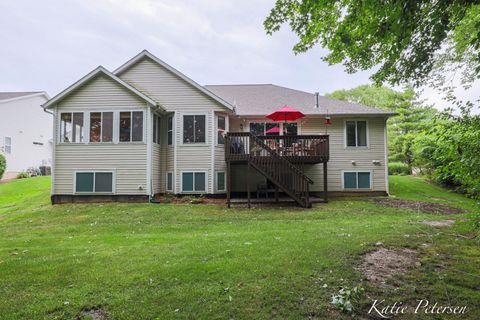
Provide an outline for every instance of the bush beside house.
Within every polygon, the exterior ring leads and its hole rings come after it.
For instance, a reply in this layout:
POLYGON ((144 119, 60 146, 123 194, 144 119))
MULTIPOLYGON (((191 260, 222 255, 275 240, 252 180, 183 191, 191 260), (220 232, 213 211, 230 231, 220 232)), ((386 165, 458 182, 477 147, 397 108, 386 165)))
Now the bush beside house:
POLYGON ((2 178, 4 173, 6 169, 6 160, 4 156, 5 155, 0 154, 0 179, 2 178))

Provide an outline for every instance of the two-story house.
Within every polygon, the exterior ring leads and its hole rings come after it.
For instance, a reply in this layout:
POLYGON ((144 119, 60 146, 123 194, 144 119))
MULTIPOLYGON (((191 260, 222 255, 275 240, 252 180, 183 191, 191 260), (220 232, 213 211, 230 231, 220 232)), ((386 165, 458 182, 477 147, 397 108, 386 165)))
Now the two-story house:
POLYGON ((309 193, 323 194, 324 200, 330 194, 350 192, 388 194, 386 120, 392 113, 346 102, 333 100, 314 94, 273 85, 223 85, 202 86, 147 51, 143 51, 113 72, 100 66, 44 104, 44 108, 54 112, 54 150, 51 193, 53 203, 96 200, 121 201, 147 200, 156 194, 221 194, 230 199, 231 194, 255 192, 262 185, 267 185, 290 196, 303 206, 309 206, 309 193), (288 104, 306 116, 294 122, 272 122, 264 116, 288 104))

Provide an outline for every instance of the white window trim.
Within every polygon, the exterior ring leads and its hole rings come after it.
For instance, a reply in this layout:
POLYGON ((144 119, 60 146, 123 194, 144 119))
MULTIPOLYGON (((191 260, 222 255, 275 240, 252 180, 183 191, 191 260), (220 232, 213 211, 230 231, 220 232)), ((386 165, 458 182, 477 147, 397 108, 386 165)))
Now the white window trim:
MULTIPOLYGON (((84 109, 80 110, 76 109, 68 110, 59 110, 56 123, 57 133, 57 145, 79 145, 92 144, 94 145, 103 144, 107 145, 112 144, 146 144, 147 121, 145 108, 143 108, 136 106, 131 106, 130 108, 126 107, 111 109, 84 109), (90 142, 90 114, 95 112, 113 112, 113 142, 90 142), (119 134, 120 130, 119 126, 120 116, 121 112, 143 112, 143 124, 142 141, 136 141, 120 142, 120 138, 119 134), (84 113, 83 130, 84 142, 61 142, 61 113, 84 113)), ((132 129, 130 134, 132 134, 132 129)))
POLYGON ((204 194, 208 192, 208 171, 206 170, 183 170, 185 171, 180 171, 180 189, 181 193, 192 194, 204 194), (199 191, 195 190, 189 191, 183 191, 183 174, 186 173, 193 173, 193 186, 195 189, 195 173, 204 173, 205 175, 205 190, 199 191))
POLYGON ((85 114, 84 117, 84 123, 87 122, 88 124, 88 128, 86 128, 87 134, 84 136, 88 136, 88 144, 113 144, 115 140, 114 141, 115 136, 114 131, 115 133, 115 111, 90 111, 85 113, 88 114, 88 118, 89 119, 85 120, 85 114), (90 139, 91 113, 100 113, 101 115, 101 123, 100 142, 91 142, 90 139), (108 113, 111 112, 112 114, 112 122, 113 120, 112 129, 112 141, 106 142, 103 141, 103 115, 104 113, 108 113))
POLYGON ((168 192, 173 192, 175 188, 175 178, 173 172, 174 171, 167 171, 165 177, 166 177, 165 184, 165 190, 168 192), (170 190, 168 187, 168 175, 171 174, 172 176, 172 187, 170 190))
POLYGON ((166 133, 167 131, 166 140, 166 145, 169 147, 171 147, 175 145, 175 117, 174 115, 170 115, 167 117, 166 128, 166 133), (171 128, 172 136, 172 142, 170 145, 168 142, 168 135, 170 131, 168 127, 169 118, 170 119, 172 119, 172 130, 171 128))
POLYGON ((5 136, 4 139, 4 146, 3 150, 4 154, 12 154, 12 137, 8 136, 5 136), (9 141, 11 142, 7 145, 7 139, 11 140, 9 141), (7 146, 9 147, 9 152, 7 152, 7 146))
POLYGON ((369 191, 373 190, 373 171, 371 170, 342 170, 341 173, 341 185, 343 190, 348 191, 369 191), (370 175, 370 179, 369 184, 370 182, 370 188, 358 188, 358 174, 357 177, 357 188, 345 188, 344 174, 346 173, 369 173, 370 175))
POLYGON ((116 193, 116 169, 106 170, 97 170, 83 169, 81 170, 77 170, 73 172, 73 193, 75 194, 84 195, 82 194, 89 195, 111 195, 116 193), (95 188, 95 173, 112 173, 112 192, 77 192, 76 189, 76 177, 77 173, 94 173, 93 187, 94 186, 95 188))
POLYGON ((215 190, 218 192, 225 192, 226 190, 226 172, 224 171, 216 171, 215 174, 215 190), (218 175, 219 173, 223 173, 224 175, 224 189, 218 189, 218 175))
MULTIPOLYGON (((370 148, 369 129, 369 121, 366 119, 345 119, 344 122, 344 149, 355 149, 353 150, 362 149, 368 149, 370 148), (357 127, 357 122, 360 121, 365 121, 366 123, 366 146, 347 146, 347 122, 350 121, 355 121, 356 129, 357 127)), ((356 137, 355 142, 357 145, 358 140, 356 134, 355 139, 356 137)), ((357 128, 354 133, 357 134, 357 128)))
POLYGON ((209 118, 208 113, 197 112, 189 113, 182 112, 181 115, 180 127, 181 136, 181 140, 180 142, 182 146, 200 146, 207 145, 209 144, 208 129, 209 118), (205 116, 205 142, 199 142, 185 143, 184 140, 184 117, 187 116, 205 116))
POLYGON ((148 124, 147 123, 147 118, 145 110, 128 110, 124 111, 118 111, 118 120, 117 124, 118 136, 118 143, 121 144, 145 144, 146 142, 146 128, 148 124), (131 121, 130 126, 131 124, 130 133, 130 141, 120 141, 120 113, 122 113, 123 112, 130 112, 131 121), (132 141, 133 129, 133 117, 132 113, 134 112, 142 112, 143 123, 142 124, 142 140, 140 141, 132 141))
POLYGON ((60 110, 58 114, 57 125, 58 131, 57 138, 58 144, 65 145, 81 145, 88 144, 89 138, 89 130, 85 129, 87 124, 89 128, 89 118, 87 122, 86 115, 88 112, 84 110, 74 110, 70 111, 68 110, 62 111, 60 110), (81 133, 84 137, 84 141, 82 142, 63 142, 62 139, 62 129, 61 125, 62 119, 62 114, 69 114, 67 113, 71 114, 72 124, 72 129, 73 127, 73 114, 76 113, 82 113, 83 115, 83 125, 81 133))

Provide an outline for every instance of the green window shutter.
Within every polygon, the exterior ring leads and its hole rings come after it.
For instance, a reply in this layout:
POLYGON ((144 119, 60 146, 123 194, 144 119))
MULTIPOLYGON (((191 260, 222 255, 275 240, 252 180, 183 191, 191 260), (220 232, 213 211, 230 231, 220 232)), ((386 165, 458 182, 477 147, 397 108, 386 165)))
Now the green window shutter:
POLYGON ((206 191, 205 184, 205 173, 201 172, 197 172, 196 174, 195 172, 195 191, 206 191))
POLYGON ((113 174, 110 172, 98 172, 96 173, 95 174, 95 192, 112 192, 113 190, 112 184, 113 180, 113 174))
POLYGON ((217 172, 217 191, 224 191, 225 189, 225 173, 223 172, 217 172))
POLYGON ((183 173, 182 176, 182 191, 193 191, 193 173, 189 172, 187 173, 183 173))
POLYGON ((94 175, 93 173, 76 173, 76 192, 92 192, 94 191, 93 187, 94 175))
POLYGON ((347 189, 356 189, 357 187, 357 173, 355 172, 345 172, 344 175, 344 188, 347 189))
POLYGON ((365 189, 369 189, 371 188, 370 183, 370 173, 368 172, 359 172, 358 175, 358 188, 365 189))

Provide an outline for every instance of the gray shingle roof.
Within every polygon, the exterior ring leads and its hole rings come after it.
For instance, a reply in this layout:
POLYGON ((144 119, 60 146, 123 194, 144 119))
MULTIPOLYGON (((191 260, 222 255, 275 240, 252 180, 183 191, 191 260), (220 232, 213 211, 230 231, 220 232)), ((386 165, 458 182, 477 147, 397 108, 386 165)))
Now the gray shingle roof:
POLYGON ((11 99, 19 97, 26 96, 38 93, 42 93, 40 92, 0 92, 0 101, 3 100, 11 99))
POLYGON ((315 94, 270 84, 246 84, 242 85, 206 85, 205 87, 216 95, 225 100, 236 107, 236 113, 239 115, 265 115, 273 112, 286 105, 296 109, 307 115, 325 115, 328 110, 328 115, 394 115, 395 113, 358 104, 328 98, 323 96, 319 96, 319 108, 315 108, 315 94))

